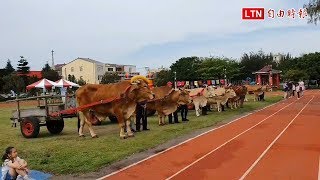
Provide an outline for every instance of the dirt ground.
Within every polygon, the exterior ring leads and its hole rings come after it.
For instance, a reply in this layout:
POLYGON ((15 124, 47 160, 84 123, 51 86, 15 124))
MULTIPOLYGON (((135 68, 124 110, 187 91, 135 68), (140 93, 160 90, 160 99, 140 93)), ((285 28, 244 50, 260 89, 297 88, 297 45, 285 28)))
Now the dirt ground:
MULTIPOLYGON (((9 101, 11 102, 1 102, 0 104, 0 108, 12 108, 17 107, 17 103, 15 102, 9 101)), ((20 105, 21 107, 26 106, 36 106, 37 104, 37 100, 30 100, 28 101, 24 101, 20 103, 20 105)))

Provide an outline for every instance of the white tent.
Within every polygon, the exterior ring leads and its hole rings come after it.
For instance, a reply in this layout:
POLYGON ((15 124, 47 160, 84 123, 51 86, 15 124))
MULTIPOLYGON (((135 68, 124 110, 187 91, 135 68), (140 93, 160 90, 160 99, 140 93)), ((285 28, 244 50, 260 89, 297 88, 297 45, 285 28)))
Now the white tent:
POLYGON ((44 78, 44 79, 38 81, 34 83, 29 85, 26 87, 28 91, 29 90, 35 88, 41 88, 45 90, 45 89, 50 88, 57 87, 57 84, 54 82, 44 78))
POLYGON ((67 80, 61 79, 55 82, 57 84, 56 87, 81 87, 77 84, 69 81, 67 80))

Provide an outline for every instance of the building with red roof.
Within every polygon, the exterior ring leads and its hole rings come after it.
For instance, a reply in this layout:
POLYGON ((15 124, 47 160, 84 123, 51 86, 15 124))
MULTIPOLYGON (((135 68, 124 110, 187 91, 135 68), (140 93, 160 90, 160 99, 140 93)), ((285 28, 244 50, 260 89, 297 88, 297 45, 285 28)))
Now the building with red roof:
POLYGON ((280 77, 281 71, 273 69, 272 66, 273 65, 268 65, 257 71, 252 74, 255 74, 256 78, 256 83, 259 83, 261 85, 265 85, 267 84, 271 86, 271 87, 275 87, 279 88, 280 86, 280 77))
MULTIPOLYGON (((38 78, 38 79, 42 79, 42 75, 41 71, 29 71, 29 73, 27 74, 23 74, 29 77, 33 77, 34 76, 38 78)), ((20 74, 18 73, 18 75, 22 75, 20 74)))

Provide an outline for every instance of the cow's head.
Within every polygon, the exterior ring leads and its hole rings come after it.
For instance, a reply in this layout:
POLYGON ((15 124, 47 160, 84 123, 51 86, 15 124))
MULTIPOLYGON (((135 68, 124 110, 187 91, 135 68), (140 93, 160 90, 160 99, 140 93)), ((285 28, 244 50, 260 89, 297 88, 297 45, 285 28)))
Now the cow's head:
POLYGON ((234 90, 230 88, 231 89, 226 89, 226 94, 228 98, 232 98, 236 96, 236 94, 234 90))
POLYGON ((178 104, 184 105, 187 104, 191 103, 191 99, 189 95, 189 91, 188 91, 184 89, 179 89, 179 93, 178 104))
POLYGON ((267 85, 263 85, 261 89, 261 90, 265 92, 270 91, 271 87, 272 86, 267 85))
POLYGON ((204 96, 207 98, 212 98, 216 96, 217 96, 215 88, 210 86, 207 86, 204 90, 204 96))
POLYGON ((132 97, 136 102, 140 102, 147 101, 153 99, 154 99, 154 94, 150 89, 148 85, 148 79, 143 76, 134 76, 131 80, 130 94, 134 97, 132 97))

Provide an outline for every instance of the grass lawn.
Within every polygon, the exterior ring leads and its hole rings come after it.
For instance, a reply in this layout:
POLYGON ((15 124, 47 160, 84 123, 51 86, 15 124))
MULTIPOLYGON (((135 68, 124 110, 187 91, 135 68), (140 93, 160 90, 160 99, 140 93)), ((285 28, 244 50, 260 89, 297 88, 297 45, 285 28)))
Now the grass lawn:
POLYGON ((117 124, 112 124, 106 121, 100 127, 93 127, 100 138, 92 139, 86 127, 85 129, 86 137, 82 138, 78 137, 77 130, 77 123, 76 119, 66 119, 65 123, 65 127, 62 134, 54 136, 50 134, 45 127, 41 127, 39 138, 31 139, 25 139, 20 132, 20 127, 15 128, 11 128, 11 124, 9 119, 11 115, 12 108, 0 108, 0 149, 2 154, 7 146, 13 146, 17 148, 19 156, 27 160, 31 169, 43 171, 57 175, 60 174, 80 174, 97 170, 102 167, 131 155, 135 153, 140 152, 158 145, 176 137, 189 133, 194 130, 212 126, 221 121, 265 106, 283 99, 278 95, 268 96, 267 93, 265 102, 252 102, 252 100, 244 103, 244 108, 234 110, 228 109, 224 112, 220 113, 215 112, 211 112, 206 116, 195 117, 195 111, 189 111, 188 118, 190 122, 162 126, 158 126, 158 119, 154 116, 148 118, 150 131, 135 133, 135 137, 124 140, 119 139, 119 129, 117 124))

